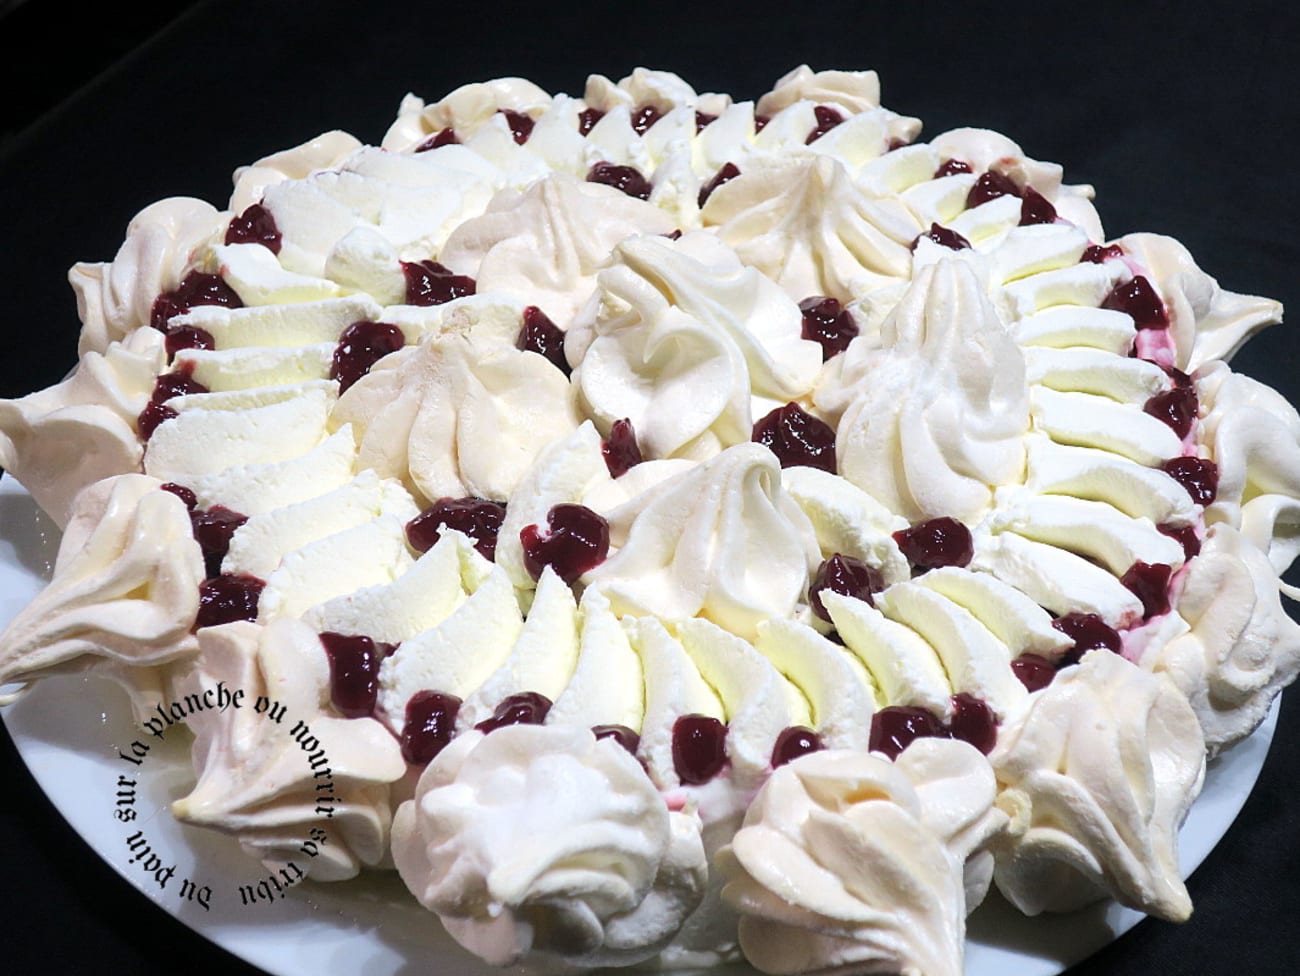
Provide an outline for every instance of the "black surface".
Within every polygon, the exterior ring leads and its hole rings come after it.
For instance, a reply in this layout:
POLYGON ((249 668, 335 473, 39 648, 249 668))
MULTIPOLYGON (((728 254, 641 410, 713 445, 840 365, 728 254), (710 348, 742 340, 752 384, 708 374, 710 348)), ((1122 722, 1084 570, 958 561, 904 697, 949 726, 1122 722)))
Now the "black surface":
MULTIPOLYGON (((224 204, 234 167, 337 126, 377 143, 408 89, 432 100, 461 83, 516 73, 552 90, 579 94, 589 71, 620 77, 638 64, 675 70, 698 88, 755 97, 796 64, 879 70, 887 107, 922 118, 929 136, 961 124, 1007 132, 1033 157, 1064 162, 1068 182, 1092 182, 1109 236, 1143 229, 1171 234, 1186 243, 1202 266, 1233 291, 1270 295, 1300 310, 1296 80, 1290 60, 1300 21, 1291 5, 1072 4, 1048 18, 1044 5, 790 4, 773 13, 753 6, 535 5, 529 8, 339 2, 272 4, 230 0, 199 5, 24 130, 0 158, 0 292, 8 298, 0 338, 0 396, 17 396, 58 380, 74 362, 77 322, 65 270, 76 260, 111 260, 132 214, 159 197, 184 193, 224 204)), ((116 877, 68 828, 36 788, 6 737, 0 738, 0 967, 15 973, 253 972, 184 929, 116 877)), ((1292 790, 1299 773, 1300 700, 1292 692, 1261 780, 1237 823, 1189 884, 1198 910, 1185 927, 1146 922, 1070 975, 1285 973, 1300 963, 1300 820, 1292 790)), ((1233 364, 1300 399, 1300 340, 1283 325, 1254 340, 1233 364)), ((7 17, 5 44, 20 44, 7 17)))

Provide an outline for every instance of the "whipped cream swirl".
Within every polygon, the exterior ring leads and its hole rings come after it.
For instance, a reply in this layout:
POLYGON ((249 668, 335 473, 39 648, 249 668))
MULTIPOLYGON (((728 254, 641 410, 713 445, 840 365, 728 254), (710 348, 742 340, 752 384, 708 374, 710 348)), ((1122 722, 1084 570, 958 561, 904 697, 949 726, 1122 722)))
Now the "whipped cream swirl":
POLYGON ((707 868, 696 816, 670 811, 635 759, 613 740, 598 740, 587 729, 522 725, 460 736, 425 769, 413 799, 400 806, 394 824, 393 858, 407 886, 461 944, 495 966, 540 958, 586 967, 630 964, 647 959, 664 947, 701 898, 707 868))

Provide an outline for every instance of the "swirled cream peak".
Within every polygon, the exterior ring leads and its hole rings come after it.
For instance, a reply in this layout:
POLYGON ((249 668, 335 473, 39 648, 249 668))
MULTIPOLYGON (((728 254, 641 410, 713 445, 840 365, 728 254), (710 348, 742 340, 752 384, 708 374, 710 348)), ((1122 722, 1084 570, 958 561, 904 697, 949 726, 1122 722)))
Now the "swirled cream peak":
POLYGON ((231 213, 240 214, 249 206, 261 202, 267 187, 288 180, 303 180, 316 171, 338 166, 363 146, 358 139, 341 130, 332 130, 321 134, 295 147, 271 154, 248 166, 238 168, 234 173, 235 185, 229 207, 231 213))
POLYGON ((1199 371, 1196 388, 1203 412, 1201 439, 1218 469, 1217 498, 1205 509, 1207 523, 1226 522, 1236 528, 1266 554, 1278 575, 1285 571, 1300 552, 1300 537, 1295 530, 1300 521, 1300 413, 1278 392, 1253 379, 1232 371, 1228 365, 1218 362, 1199 371))
POLYGON ((779 79, 772 90, 760 98, 755 107, 756 113, 770 116, 800 101, 840 106, 853 115, 880 107, 880 79, 875 71, 854 72, 833 70, 815 72, 806 64, 794 69, 779 79))
POLYGON ((1140 264, 1163 301, 1168 315, 1179 368, 1191 372, 1216 360, 1229 360, 1249 338, 1265 327, 1281 321, 1283 310, 1281 303, 1270 299, 1233 293, 1222 289, 1214 278, 1202 271, 1186 248, 1176 240, 1163 235, 1140 233, 1123 236, 1117 243, 1140 264))
POLYGON ((578 427, 571 388, 563 374, 543 358, 475 333, 451 333, 430 336, 421 346, 395 352, 343 394, 332 411, 332 424, 350 423, 358 434, 359 463, 387 477, 396 477, 426 500, 472 496, 508 500, 541 450, 578 427))
POLYGON ((506 190, 495 195, 485 214, 465 222, 449 236, 439 258, 447 266, 468 269, 481 291, 498 290, 525 296, 563 328, 569 324, 595 288, 596 273, 620 242, 635 235, 667 234, 674 229, 673 221, 657 207, 600 184, 585 182, 558 172, 520 191, 506 190))
POLYGON ((927 267, 917 277, 882 328, 880 351, 864 345, 848 350, 838 386, 817 392, 817 403, 841 414, 836 445, 840 473, 894 512, 914 521, 934 517, 975 518, 989 507, 994 487, 1020 481, 1025 467, 1024 437, 1029 427, 1029 402, 1023 355, 1003 325, 975 274, 961 261, 949 260, 927 267))
POLYGON ((802 321, 798 306, 754 269, 743 267, 732 251, 705 233, 692 233, 675 242, 655 237, 633 238, 616 247, 612 266, 599 273, 597 297, 571 331, 565 345, 584 408, 605 427, 624 417, 631 420, 644 454, 650 457, 710 457, 723 448, 751 440, 751 396, 783 403, 809 393, 821 367, 821 346, 802 338, 802 321))
POLYGON ((1188 918, 1192 904, 1181 879, 1177 857, 1177 831, 1201 788, 1205 763, 1204 742, 1194 710, 1171 680, 1145 671, 1105 649, 1089 652, 1078 667, 1059 674, 1049 686, 1029 698, 1022 712, 1004 723, 990 759, 1001 787, 997 803, 1010 817, 1013 842, 998 854, 995 880, 1003 894, 1025 914, 1072 910, 1110 893, 1125 905, 1175 922, 1188 918))
POLYGON ((413 799, 401 805, 394 823, 393 855, 402 878, 420 903, 437 914, 456 941, 496 966, 549 959, 583 967, 633 964, 651 957, 669 941, 702 897, 707 867, 696 816, 669 810, 637 761, 614 741, 598 740, 587 729, 521 725, 460 736, 425 769, 413 799))
POLYGON ((807 160, 759 167, 719 187, 709 198, 701 216, 706 226, 716 226, 721 239, 734 248, 742 261, 782 287, 796 302, 811 296, 828 295, 844 302, 861 294, 907 278, 911 264, 910 243, 924 230, 899 201, 872 199, 856 186, 844 165, 829 156, 819 155, 807 160))
POLYGON ((756 444, 740 444, 604 514, 609 522, 612 556, 582 578, 587 586, 601 589, 619 614, 653 614, 671 622, 701 615, 740 636, 753 637, 762 619, 791 616, 820 557, 812 527, 797 506, 782 492, 779 466, 770 451, 756 444))
POLYGON ((1264 718, 1278 690, 1292 681, 1300 667, 1300 627, 1288 616, 1281 603, 1276 574, 1263 553, 1227 523, 1211 525, 1199 556, 1193 561, 1174 608, 1190 630, 1153 649, 1140 660, 1143 667, 1168 674, 1188 698, 1198 718, 1211 756, 1247 736, 1264 718))
POLYGON ((748 960, 766 974, 843 971, 904 973, 908 976, 960 976, 967 909, 963 878, 965 857, 995 832, 1000 818, 992 811, 993 783, 983 756, 965 743, 937 740, 920 745, 926 756, 893 763, 875 754, 837 750, 809 754, 777 769, 755 799, 732 843, 719 854, 718 867, 726 879, 722 898, 741 915, 739 940, 748 960), (970 828, 987 820, 992 829, 970 828))
POLYGON ((504 109, 527 115, 539 115, 551 106, 552 97, 536 85, 522 78, 506 77, 483 83, 470 83, 457 88, 433 104, 427 104, 421 99, 409 93, 402 101, 398 117, 384 138, 383 148, 394 151, 406 150, 417 146, 433 133, 450 128, 455 130, 458 137, 469 137, 489 119, 504 109))
POLYGON ((60 527, 67 523, 76 497, 84 487, 108 477, 138 471, 143 451, 136 429, 136 419, 149 401, 157 375, 166 369, 162 334, 152 329, 139 329, 122 341, 111 342, 103 353, 88 349, 83 355, 74 373, 61 383, 17 400, 0 400, 0 467, 20 481, 41 507, 60 527))
POLYGON ((174 702, 214 694, 219 685, 245 695, 244 705, 194 710, 187 722, 195 735, 192 758, 199 779, 191 792, 171 805, 178 819, 234 835, 247 852, 275 869, 292 859, 302 863, 301 848, 313 827, 326 833, 316 856, 307 861, 307 873, 317 881, 344 880, 380 863, 387 855, 390 823, 389 788, 407 769, 395 739, 372 718, 344 719, 330 712, 330 665, 316 633, 297 620, 283 620, 265 628, 242 621, 201 630, 201 651, 191 671, 178 682, 172 694, 174 702), (259 695, 278 702, 286 709, 281 722, 254 708, 259 695))
POLYGON ((176 288, 198 252, 224 230, 226 217, 208 203, 190 197, 171 197, 140 210, 127 227, 126 238, 111 263, 76 263, 68 274, 75 293, 82 326, 77 352, 106 352, 112 342, 149 323, 153 304, 159 295, 176 288))
POLYGON ((202 555, 192 537, 188 512, 179 497, 159 489, 160 482, 144 475, 124 474, 98 482, 79 493, 61 541, 51 583, 13 619, 0 638, 0 686, 13 682, 27 683, 43 675, 96 670, 106 666, 133 692, 157 683, 155 669, 191 656, 198 647, 191 631, 198 610, 200 582, 205 578, 202 555))

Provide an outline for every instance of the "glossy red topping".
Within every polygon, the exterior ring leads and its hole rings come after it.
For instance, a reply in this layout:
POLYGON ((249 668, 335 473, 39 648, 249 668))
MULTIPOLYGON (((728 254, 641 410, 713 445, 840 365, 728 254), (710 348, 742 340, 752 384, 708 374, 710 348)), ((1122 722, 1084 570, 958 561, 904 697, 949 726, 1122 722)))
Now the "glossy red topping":
POLYGON ((966 203, 967 208, 973 208, 1002 196, 1020 197, 1020 191, 1011 178, 1002 173, 995 171, 987 171, 979 176, 974 184, 968 192, 966 203))
POLYGON ((1073 648, 1060 659, 1062 665, 1075 663, 1087 652, 1094 649, 1105 649, 1117 654, 1121 653, 1122 643, 1119 633, 1104 622, 1098 614, 1073 612, 1054 619, 1051 626, 1060 631, 1073 642, 1073 648))
POLYGON ((773 749, 770 762, 774 769, 807 754, 822 750, 824 746, 822 740, 813 730, 799 726, 785 728, 778 736, 773 749))
POLYGON ((339 392, 343 393, 369 372, 374 365, 385 356, 402 349, 406 341, 400 328, 392 324, 367 321, 359 321, 351 324, 342 333, 333 354, 330 378, 339 382, 339 392))
MULTIPOLYGON (((1157 363, 1166 374, 1174 383, 1175 387, 1180 388, 1192 388, 1194 383, 1190 375, 1172 366, 1157 363)), ((1152 360, 1145 360, 1149 362, 1155 362, 1152 360)))
POLYGON ((173 397, 205 393, 209 392, 207 387, 192 379, 192 368, 181 368, 168 373, 157 376, 151 398, 154 403, 163 403, 173 397))
POLYGON ((531 134, 536 122, 526 114, 507 109, 500 109, 499 114, 503 115, 511 131, 515 144, 524 145, 531 134))
POLYGON ((257 618, 258 604, 265 582, 257 577, 245 574, 232 575, 228 574, 205 580, 200 585, 200 597, 196 625, 199 629, 242 620, 253 621, 257 618))
POLYGON ((1120 582, 1140 599, 1144 607, 1144 620, 1166 612, 1170 609, 1169 594, 1169 582, 1172 575, 1172 567, 1164 564, 1150 564, 1139 560, 1121 577, 1120 582))
POLYGON ((186 349, 215 350, 215 340, 209 332, 200 328, 191 326, 180 326, 174 327, 168 326, 165 341, 165 349, 169 363, 179 351, 186 349))
POLYGON ((968 174, 974 172, 969 163, 958 159, 947 159, 942 162, 935 172, 933 178, 937 179, 958 174, 968 174))
POLYGON ((235 531, 247 522, 247 516, 220 505, 215 505, 205 510, 195 508, 190 511, 192 533, 204 556, 206 573, 209 579, 219 576, 221 564, 228 552, 230 543, 235 531))
POLYGON ((923 570, 949 566, 966 566, 973 556, 973 542, 969 529, 958 520, 948 517, 939 517, 893 533, 893 537, 904 555, 915 569, 923 570))
POLYGON ((1036 691, 1050 684, 1056 673, 1056 669, 1050 661, 1038 655, 1030 653, 1025 653, 1012 660, 1011 665, 1012 671, 1024 687, 1031 692, 1036 691))
POLYGON ((1023 193, 1019 226, 1053 223, 1057 217, 1057 213, 1053 205, 1044 197, 1031 187, 1027 186, 1023 193))
POLYGON ((455 273, 432 259, 419 262, 400 262, 406 281, 405 303, 409 305, 422 306, 433 306, 446 303, 455 299, 475 294, 476 284, 473 278, 455 273))
POLYGON ((595 125, 605 114, 604 112, 594 108, 589 108, 580 112, 578 116, 578 130, 581 136, 587 136, 595 125))
POLYGON ((225 236, 225 244, 260 244, 278 256, 282 245, 282 235, 270 211, 260 204, 253 204, 231 220, 225 236))
POLYGON ((930 230, 920 236, 912 243, 913 250, 922 237, 927 238, 935 243, 952 250, 970 249, 972 245, 966 238, 957 232, 933 222, 930 230))
POLYGON ((802 315, 801 335, 803 339, 818 342, 822 347, 823 362, 844 351, 851 342, 859 333, 859 327, 850 313, 834 297, 812 296, 801 301, 798 305, 802 315))
POLYGON ((177 411, 164 403, 172 397, 209 392, 208 388, 192 379, 192 367, 184 367, 168 373, 159 375, 156 379, 150 401, 137 417, 137 425, 141 439, 147 442, 160 424, 177 416, 177 411))
POLYGON ((425 765, 432 761, 454 737, 456 720, 463 700, 454 695, 427 690, 418 692, 410 698, 406 706, 404 724, 400 738, 402 754, 408 764, 425 765))
POLYGON ((641 739, 638 734, 628 727, 617 724, 605 724, 593 727, 592 731, 597 740, 604 739, 612 739, 635 757, 641 739))
POLYGON ((917 738, 928 737, 947 738, 948 734, 941 720, 936 716, 922 708, 907 706, 889 706, 876 712, 872 719, 868 750, 883 753, 892 760, 917 738))
POLYGON ((199 306, 219 306, 231 308, 241 308, 243 303, 236 292, 218 275, 190 271, 176 290, 159 295, 152 305, 150 323, 156 329, 166 332, 168 322, 174 317, 199 306))
POLYGON ((828 106, 819 105, 814 107, 814 112, 816 124, 807 137, 806 144, 811 144, 831 130, 846 121, 843 114, 836 109, 828 106))
POLYGON ((584 573, 598 566, 607 558, 609 545, 609 525, 604 518, 590 509, 578 504, 558 504, 550 509, 547 516, 548 531, 544 534, 539 525, 527 525, 520 533, 525 567, 534 579, 539 579, 546 566, 550 566, 566 583, 572 584, 584 573))
POLYGON ((831 618, 821 599, 821 592, 828 590, 874 605, 872 594, 884 588, 883 580, 878 572, 857 558, 837 553, 820 564, 808 591, 810 607, 815 615, 829 622, 831 618))
POLYGON ((406 524, 406 538, 412 549, 422 553, 432 548, 440 538, 443 527, 461 532, 471 539, 476 550, 488 560, 494 560, 499 531, 505 516, 505 505, 486 499, 470 497, 456 499, 445 497, 438 500, 406 524))
POLYGON ((571 375, 571 369, 565 357, 564 348, 565 334, 538 306, 528 306, 523 313, 523 321, 516 343, 518 349, 537 353, 545 358, 559 369, 567 376, 571 375))
POLYGON ((755 134, 760 133, 770 121, 770 116, 760 115, 756 114, 754 117, 754 126, 755 134))
POLYGON ((697 135, 706 127, 718 118, 718 116, 701 112, 697 110, 695 113, 695 126, 697 135))
POLYGON ((552 706, 551 700, 542 694, 535 692, 522 692, 508 696, 499 703, 491 717, 480 722, 475 726, 477 730, 488 733, 505 726, 522 724, 542 725, 552 706))
POLYGON ((634 198, 648 200, 654 187, 635 167, 624 166, 602 161, 592 166, 586 177, 586 181, 611 186, 634 198))
POLYGON ((1081 262, 1101 264, 1107 260, 1121 258, 1124 252, 1118 244, 1104 245, 1093 244, 1087 247, 1081 257, 1081 262))
POLYGON ((659 109, 652 105, 645 105, 634 110, 631 114, 630 119, 632 128, 639 134, 643 134, 658 121, 664 115, 659 109))
POLYGON ((967 742, 986 755, 992 751, 997 739, 997 720, 995 714, 985 701, 964 692, 951 697, 952 716, 947 724, 947 729, 952 738, 967 742))
POLYGON ((1187 490, 1194 502, 1203 506, 1211 504, 1216 498, 1219 479, 1217 465, 1212 460, 1196 457, 1175 457, 1163 463, 1161 468, 1187 490))
POLYGON ((330 663, 331 675, 331 699, 336 711, 348 718, 369 717, 375 709, 379 688, 379 668, 383 658, 393 650, 393 645, 378 643, 365 635, 346 635, 327 631, 319 635, 330 663))
POLYGON ((447 128, 433 134, 418 146, 413 152, 420 153, 448 145, 459 144, 459 138, 453 128, 447 128))
POLYGON ((148 441, 156 429, 164 422, 174 418, 178 415, 175 410, 160 403, 151 401, 137 417, 137 426, 141 440, 148 441))
POLYGON ((804 411, 796 403, 789 403, 770 412, 754 425, 751 438, 753 442, 764 445, 776 455, 781 467, 810 466, 835 474, 835 433, 829 425, 804 411))
POLYGON ((740 170, 735 164, 728 162, 722 166, 710 181, 702 187, 697 198, 697 203, 702 209, 711 195, 719 187, 740 175, 740 170))
POLYGON ((1162 329, 1168 327, 1169 319, 1163 302, 1147 278, 1139 275, 1126 282, 1117 285, 1103 300, 1100 307, 1126 313, 1132 317, 1137 329, 1162 329))
POLYGON ((1154 395, 1147 400, 1143 407, 1144 412, 1164 422, 1181 438, 1187 437, 1198 414, 1198 399, 1193 387, 1176 387, 1154 395))
POLYGON ((642 456, 631 421, 626 418, 613 422, 609 436, 602 443, 602 453, 608 470, 612 478, 620 477, 633 467, 643 461, 642 456))
POLYGON ((1179 527, 1168 524, 1162 524, 1155 526, 1159 532, 1179 542, 1183 550, 1185 560, 1189 560, 1200 554, 1202 543, 1194 526, 1188 525, 1179 527))
POLYGON ((674 723, 672 735, 672 752, 675 771, 683 784, 698 785, 705 783, 721 772, 727 762, 725 747, 727 727, 718 719, 698 714, 680 716, 674 723))

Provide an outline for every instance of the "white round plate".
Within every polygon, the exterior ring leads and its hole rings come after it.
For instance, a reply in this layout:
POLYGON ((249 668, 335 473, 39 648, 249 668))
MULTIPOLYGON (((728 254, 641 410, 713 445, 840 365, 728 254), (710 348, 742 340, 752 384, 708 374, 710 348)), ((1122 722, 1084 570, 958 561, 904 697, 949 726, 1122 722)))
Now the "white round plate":
MULTIPOLYGON (((489 976, 502 971, 484 965, 454 944, 436 921, 409 896, 394 872, 375 873, 338 885, 303 884, 278 897, 267 883, 270 898, 241 896, 240 890, 256 891, 268 872, 226 836, 177 823, 166 810, 169 801, 187 793, 193 782, 184 742, 174 736, 154 744, 139 766, 121 757, 135 739, 150 740, 134 726, 124 693, 103 680, 63 676, 42 682, 0 714, 33 776, 69 823, 119 874, 165 910, 208 939, 275 976, 397 976, 434 971, 447 976, 489 976), (118 819, 120 776, 133 781, 135 821, 118 819), (158 860, 151 874, 141 839, 158 860)), ((1108 902, 1068 916, 1025 918, 993 894, 970 919, 966 976, 1054 976, 1113 940, 1145 916, 1108 902)), ((9 477, 0 479, 0 624, 6 624, 45 584, 57 545, 58 532, 21 487, 9 477)), ((1276 722, 1276 706, 1258 732, 1211 765, 1203 791, 1180 835, 1181 866, 1185 876, 1198 866, 1236 818, 1263 765, 1276 722)), ((727 976, 755 971, 737 965, 726 970, 727 976)))

